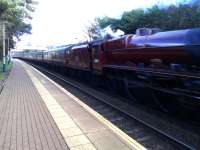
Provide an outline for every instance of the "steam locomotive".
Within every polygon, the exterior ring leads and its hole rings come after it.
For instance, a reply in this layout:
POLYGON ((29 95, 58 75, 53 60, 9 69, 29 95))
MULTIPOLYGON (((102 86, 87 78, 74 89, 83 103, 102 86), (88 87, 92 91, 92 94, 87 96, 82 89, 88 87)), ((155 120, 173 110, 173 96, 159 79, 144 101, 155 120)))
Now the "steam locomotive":
POLYGON ((149 29, 145 28, 141 28, 136 31, 136 34, 125 35, 117 38, 81 43, 57 47, 53 49, 45 51, 25 52, 20 56, 18 58, 48 67, 55 68, 68 74, 76 75, 89 80, 93 79, 92 82, 105 83, 111 89, 120 93, 125 93, 130 99, 151 105, 156 105, 165 111, 177 111, 183 108, 199 111, 200 101, 200 28, 180 30, 168 31, 163 32, 156 28, 149 29))

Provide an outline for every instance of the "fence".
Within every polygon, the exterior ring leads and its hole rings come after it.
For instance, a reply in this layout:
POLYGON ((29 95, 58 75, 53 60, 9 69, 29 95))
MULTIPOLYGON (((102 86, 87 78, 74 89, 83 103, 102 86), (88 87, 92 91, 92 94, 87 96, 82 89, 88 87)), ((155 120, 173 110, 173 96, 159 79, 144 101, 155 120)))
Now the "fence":
MULTIPOLYGON (((6 59, 5 63, 6 61, 5 66, 5 70, 6 72, 10 70, 12 66, 12 63, 9 57, 6 57, 6 59)), ((4 72, 3 71, 3 62, 0 62, 0 73, 4 72)))

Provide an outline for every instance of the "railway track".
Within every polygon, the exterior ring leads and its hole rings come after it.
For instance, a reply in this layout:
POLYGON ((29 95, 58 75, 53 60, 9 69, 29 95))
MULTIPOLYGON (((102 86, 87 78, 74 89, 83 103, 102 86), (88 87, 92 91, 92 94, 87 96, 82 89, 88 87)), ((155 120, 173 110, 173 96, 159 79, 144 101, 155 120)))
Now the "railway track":
MULTIPOLYGON (((184 149, 191 150, 195 150, 200 148, 196 144, 195 146, 184 142, 181 140, 169 134, 154 126, 150 123, 145 121, 133 113, 130 113, 130 106, 127 104, 123 103, 123 104, 119 101, 114 101, 112 97, 103 95, 103 94, 94 91, 87 87, 83 87, 69 80, 58 74, 45 69, 35 65, 31 64, 33 66, 52 78, 66 87, 66 86, 70 86, 72 91, 73 92, 77 90, 83 94, 82 96, 84 100, 85 104, 86 103, 96 111, 106 118, 121 129, 130 136, 149 149, 156 150, 164 149, 167 150, 175 149, 186 150, 184 149)), ((198 139, 197 142, 199 142, 198 139)))

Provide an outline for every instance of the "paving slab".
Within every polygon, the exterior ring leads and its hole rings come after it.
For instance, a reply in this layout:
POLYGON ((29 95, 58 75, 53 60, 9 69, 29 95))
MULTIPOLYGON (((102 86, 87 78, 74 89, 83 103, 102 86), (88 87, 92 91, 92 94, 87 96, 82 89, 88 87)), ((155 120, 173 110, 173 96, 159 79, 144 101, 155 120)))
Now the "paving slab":
POLYGON ((63 137, 49 111, 43 101, 39 93, 38 93, 31 80, 22 66, 19 62, 14 61, 12 69, 0 96, 0 150, 9 149, 22 150, 24 149, 29 150, 34 149, 34 150, 38 149, 47 150, 64 150, 69 149, 63 137))

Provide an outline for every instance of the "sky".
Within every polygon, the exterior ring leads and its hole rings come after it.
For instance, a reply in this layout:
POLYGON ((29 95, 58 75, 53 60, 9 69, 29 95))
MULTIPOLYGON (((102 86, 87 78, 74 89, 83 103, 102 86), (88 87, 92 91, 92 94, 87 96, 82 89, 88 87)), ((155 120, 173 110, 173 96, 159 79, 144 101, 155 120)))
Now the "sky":
POLYGON ((36 11, 32 14, 33 18, 31 21, 32 27, 32 35, 24 35, 21 37, 21 41, 17 43, 17 48, 20 49, 29 46, 37 46, 41 47, 55 45, 67 44, 71 43, 75 43, 85 39, 86 28, 93 22, 95 17, 100 17, 107 16, 112 17, 119 18, 124 11, 129 11, 133 9, 150 7, 156 4, 168 5, 169 4, 177 4, 177 2, 182 0, 122 0, 36 0, 40 3, 36 7, 36 11))

